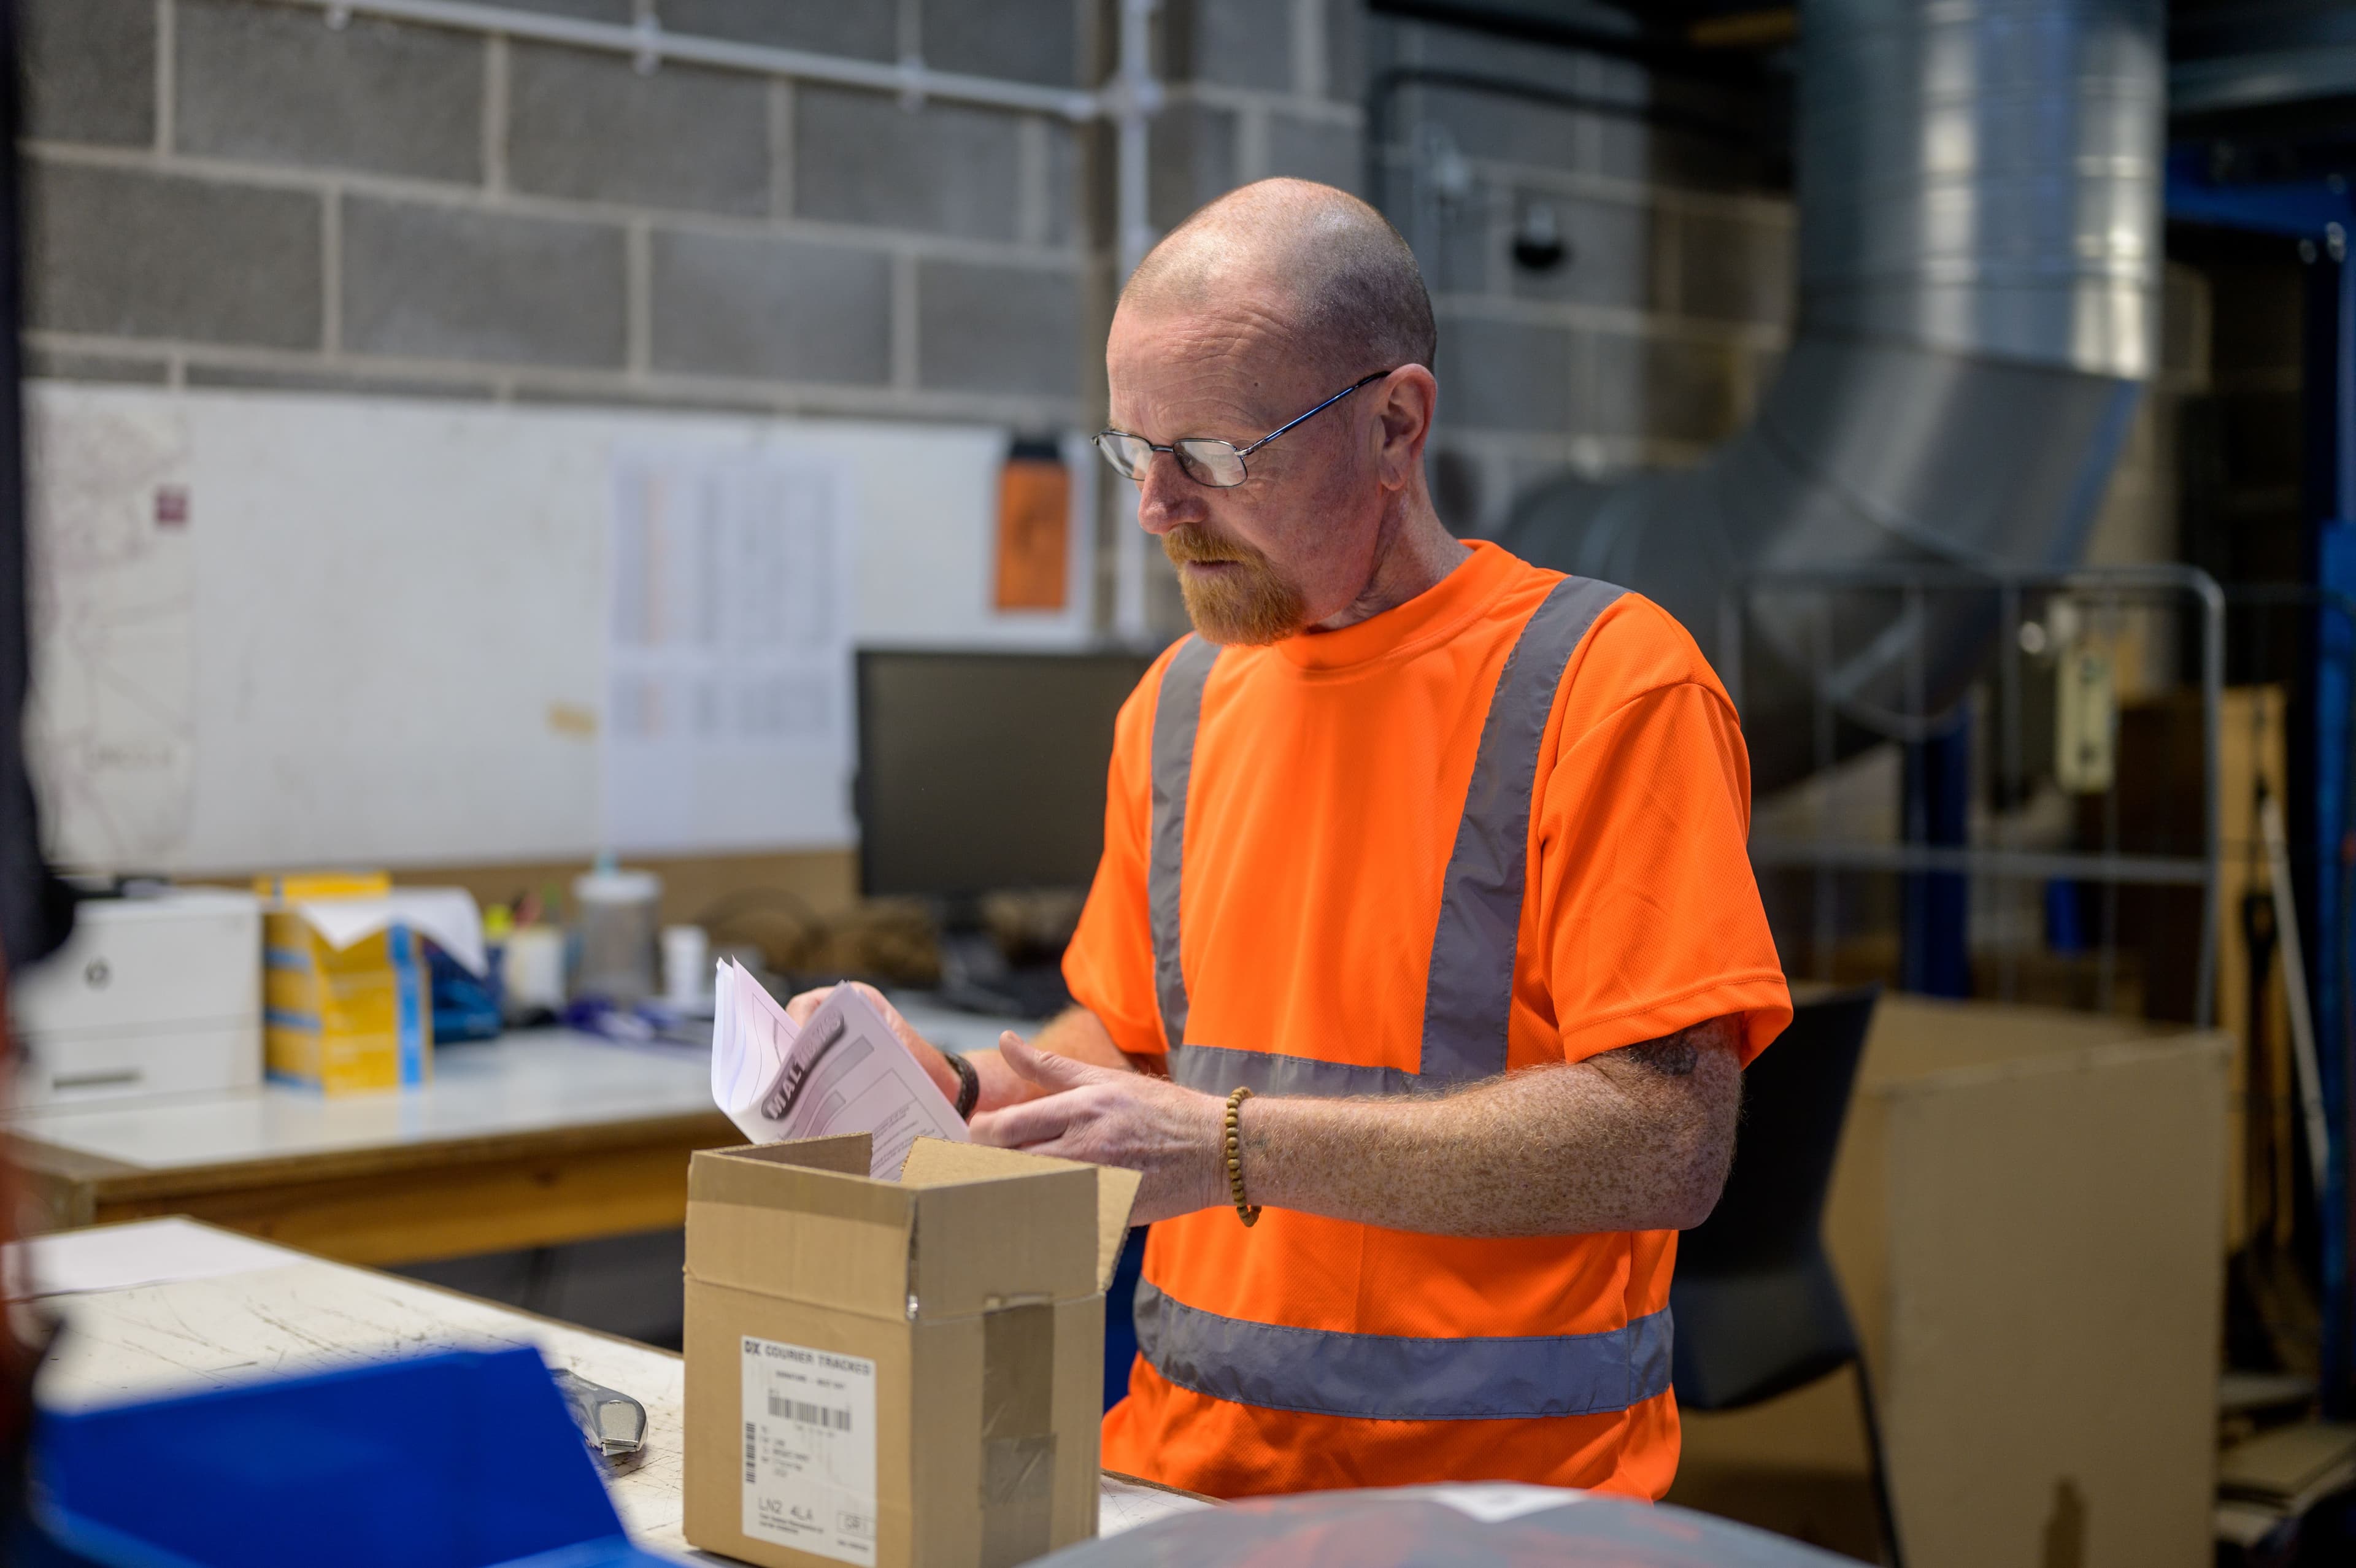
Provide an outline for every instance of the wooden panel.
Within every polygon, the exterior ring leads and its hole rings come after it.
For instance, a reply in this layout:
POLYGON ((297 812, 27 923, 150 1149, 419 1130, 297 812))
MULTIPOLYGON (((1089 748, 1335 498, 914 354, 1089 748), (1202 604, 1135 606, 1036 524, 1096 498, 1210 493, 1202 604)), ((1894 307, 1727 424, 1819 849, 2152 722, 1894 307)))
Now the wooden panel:
MULTIPOLYGON (((775 965, 805 962, 817 973, 858 964, 867 956, 809 952, 819 926, 840 926, 859 904, 857 854, 845 848, 704 856, 632 856, 629 866, 655 873, 662 881, 659 915, 663 923, 706 926, 714 943, 752 943, 775 965)), ((443 864, 400 868, 395 880, 404 886, 453 886, 465 889, 487 908, 530 893, 569 908, 574 879, 592 868, 586 860, 443 864)), ((252 874, 239 872, 203 879, 242 887, 251 883, 252 874)), ((921 965, 908 978, 931 984, 921 965)))
POLYGON ((352 1176, 98 1200, 94 1219, 102 1223, 177 1213, 348 1263, 387 1264, 564 1243, 684 1224, 688 1162, 694 1148, 714 1147, 710 1138, 688 1137, 618 1148, 582 1149, 520 1158, 426 1167, 394 1175, 352 1176))
POLYGON ((182 1213, 348 1262, 383 1264, 575 1241, 683 1224, 689 1157, 697 1149, 735 1146, 742 1136, 725 1117, 713 1112, 423 1144, 367 1147, 181 1169, 148 1170, 26 1138, 14 1148, 47 1229, 182 1213))
MULTIPOLYGON (((716 905, 789 919, 800 909, 824 917, 856 902, 857 856, 846 848, 700 857, 632 856, 629 865, 655 872, 662 880, 660 916, 667 923, 707 923, 716 905)), ((552 886, 569 904, 573 879, 591 869, 586 861, 454 865, 403 868, 396 879, 403 884, 463 886, 485 904, 508 901, 523 891, 541 892, 552 886)), ((758 930, 728 928, 714 933, 721 939, 754 939, 758 930)))
POLYGON ((95 1193, 98 1183, 136 1169, 106 1157, 16 1137, 7 1139, 6 1155, 21 1173, 25 1193, 34 1209, 27 1222, 39 1230, 59 1230, 91 1224, 96 1219, 95 1193))
MULTIPOLYGON (((2253 1016, 2251 949, 2243 923, 2243 897, 2265 886, 2255 800, 2261 784, 2277 799, 2287 798, 2285 693, 2275 686, 2225 690, 2216 741, 2220 775, 2221 888, 2215 1023, 2236 1042, 2232 1075, 2235 1096, 2220 1170, 2226 1195, 2222 1231, 2227 1251, 2240 1247, 2258 1221, 2273 1221, 2286 1238, 2294 1176, 2288 1094, 2251 1120, 2241 1101, 2250 1077, 2246 1056, 2253 1016)), ((2198 853, 2206 748, 2197 691, 2185 689, 2125 707, 2120 714, 2120 846, 2130 852, 2198 853)), ((2136 890, 2120 907, 2122 942, 2141 956, 2147 1011, 2156 1018, 2191 1019, 2202 894, 2190 887, 2136 890)), ((2290 1083, 2289 1023, 2277 956, 2265 976, 2260 976, 2265 1074, 2277 1090, 2290 1083)), ((2099 800, 2090 798, 2081 807, 2081 848, 2099 845, 2099 800)))

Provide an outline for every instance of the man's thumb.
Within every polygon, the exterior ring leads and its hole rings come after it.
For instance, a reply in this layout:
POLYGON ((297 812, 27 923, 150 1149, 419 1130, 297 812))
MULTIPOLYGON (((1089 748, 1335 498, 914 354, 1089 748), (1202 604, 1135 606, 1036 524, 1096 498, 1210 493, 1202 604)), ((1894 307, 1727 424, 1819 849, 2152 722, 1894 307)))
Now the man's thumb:
POLYGON ((1076 1087, 1093 1081, 1104 1071, 1091 1064, 1037 1049, 1011 1030, 1001 1033, 1000 1047, 1001 1057, 1019 1075, 1052 1092, 1076 1087))

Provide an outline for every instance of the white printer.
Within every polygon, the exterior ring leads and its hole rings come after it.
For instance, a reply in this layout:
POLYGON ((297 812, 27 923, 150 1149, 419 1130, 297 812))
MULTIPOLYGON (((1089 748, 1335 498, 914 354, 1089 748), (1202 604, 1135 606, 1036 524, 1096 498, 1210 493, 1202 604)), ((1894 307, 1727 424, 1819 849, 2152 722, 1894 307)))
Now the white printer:
POLYGON ((14 1103, 25 1106, 249 1087, 260 1083, 262 1062, 262 912, 257 897, 228 889, 165 888, 82 901, 70 940, 47 961, 11 981, 9 1000, 20 1055, 14 1103))

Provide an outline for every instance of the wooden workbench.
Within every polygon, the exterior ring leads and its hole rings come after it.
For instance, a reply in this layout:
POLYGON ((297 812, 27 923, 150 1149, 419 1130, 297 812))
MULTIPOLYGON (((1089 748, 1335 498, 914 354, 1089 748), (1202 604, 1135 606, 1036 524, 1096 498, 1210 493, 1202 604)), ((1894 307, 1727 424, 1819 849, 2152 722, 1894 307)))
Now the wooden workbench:
POLYGON ((48 1227, 57 1229, 180 1213, 351 1263, 390 1264, 584 1240, 682 1224, 690 1153, 743 1140, 712 1103, 704 1052, 619 1044, 562 1030, 540 1030, 437 1051, 434 1082, 419 1089, 336 1099, 283 1085, 113 1106, 84 1105, 21 1111, 6 1120, 13 1155, 48 1227))
MULTIPOLYGON (((37 1386, 37 1397, 48 1408, 83 1408, 219 1386, 252 1377, 306 1373, 368 1359, 447 1347, 535 1347, 548 1362, 637 1399, 648 1412, 645 1453, 636 1469, 608 1477, 608 1490, 625 1524, 638 1545, 699 1563, 729 1562, 688 1549, 682 1531, 683 1360, 675 1354, 538 1317, 422 1284, 329 1262, 183 1221, 163 1220, 131 1226, 51 1235, 8 1249, 6 1276, 39 1293, 68 1329, 37 1386)), ((1108 1534, 1205 1502, 1110 1474, 1099 1488, 1099 1530, 1108 1534)))

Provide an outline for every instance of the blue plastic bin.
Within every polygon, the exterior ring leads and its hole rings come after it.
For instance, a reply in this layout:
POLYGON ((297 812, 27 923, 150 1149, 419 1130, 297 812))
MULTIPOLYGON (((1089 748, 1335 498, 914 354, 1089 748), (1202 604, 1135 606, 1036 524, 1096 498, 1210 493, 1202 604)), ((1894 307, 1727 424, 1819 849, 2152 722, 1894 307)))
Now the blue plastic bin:
POLYGON ((537 1352, 524 1349, 495 1352, 454 1351, 93 1412, 44 1414, 36 1443, 37 1488, 47 1524, 64 1546, 110 1568, 486 1568, 532 1562, 573 1568, 668 1563, 631 1548, 599 1474, 537 1352))

